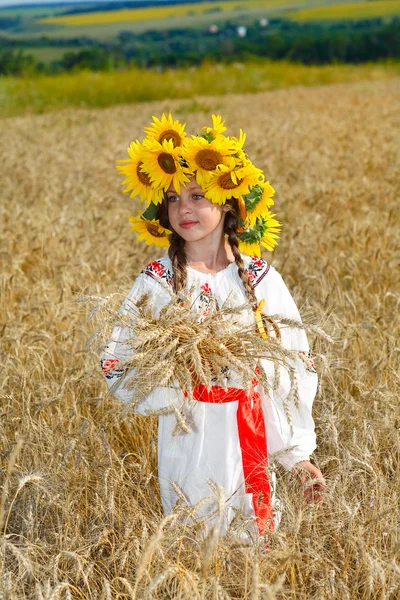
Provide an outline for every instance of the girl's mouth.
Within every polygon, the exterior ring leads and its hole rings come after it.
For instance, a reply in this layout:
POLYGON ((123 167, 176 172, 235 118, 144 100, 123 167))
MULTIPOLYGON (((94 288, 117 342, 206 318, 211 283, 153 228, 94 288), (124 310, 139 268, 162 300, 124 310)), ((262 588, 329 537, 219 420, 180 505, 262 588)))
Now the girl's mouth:
POLYGON ((181 228, 185 229, 189 229, 193 227, 193 226, 197 224, 197 222, 195 221, 191 221, 187 220, 189 221, 183 221, 179 224, 181 228))

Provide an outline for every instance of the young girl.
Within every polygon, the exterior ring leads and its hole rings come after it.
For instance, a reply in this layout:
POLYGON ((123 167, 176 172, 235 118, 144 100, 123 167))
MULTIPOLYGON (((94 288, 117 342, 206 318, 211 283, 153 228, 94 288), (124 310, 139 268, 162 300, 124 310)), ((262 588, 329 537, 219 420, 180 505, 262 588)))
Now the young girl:
MULTIPOLYGON (((226 368, 226 389, 214 385, 210 390, 200 383, 194 390, 195 404, 191 411, 190 432, 175 434, 175 417, 172 413, 159 416, 158 435, 158 472, 162 503, 165 513, 171 513, 177 500, 177 485, 192 507, 199 503, 197 514, 207 526, 218 521, 212 497, 216 487, 223 489, 225 498, 223 519, 219 521, 221 534, 226 534, 236 513, 240 510, 246 522, 246 535, 261 535, 276 528, 279 518, 273 481, 269 482, 267 469, 268 455, 276 454, 276 459, 288 470, 297 469, 309 495, 314 490, 320 500, 319 492, 324 490, 322 474, 310 461, 310 454, 317 448, 311 409, 317 385, 317 376, 303 329, 273 327, 265 316, 277 314, 300 321, 297 308, 279 273, 260 257, 260 244, 272 251, 280 225, 269 212, 274 191, 262 172, 253 165, 244 150, 245 137, 241 130, 239 139, 224 135, 225 127, 220 117, 213 116, 213 126, 203 128, 198 136, 187 137, 182 124, 163 115, 161 120, 154 118, 143 143, 133 142, 128 149, 130 157, 120 169, 126 176, 127 190, 147 201, 147 209, 139 218, 131 217, 132 226, 146 242, 169 248, 168 255, 151 262, 142 271, 121 308, 121 314, 127 313, 144 294, 148 294, 155 317, 171 299, 168 287, 188 294, 200 320, 227 301, 236 306, 249 305, 239 316, 243 325, 253 324, 255 335, 280 337, 284 347, 298 352, 298 359, 294 361, 298 390, 298 403, 290 406, 292 423, 288 422, 284 404, 291 386, 287 369, 280 367, 279 383, 267 390, 255 381, 248 396, 233 370, 226 368)), ((117 323, 101 358, 102 367, 111 392, 126 405, 133 399, 126 383, 133 372, 125 376, 124 359, 129 355, 128 344, 133 332, 117 323)), ((145 415, 174 404, 181 409, 185 407, 185 393, 181 389, 158 387, 134 407, 137 413, 145 415)), ((275 375, 272 361, 260 360, 258 365, 272 383, 275 375)))

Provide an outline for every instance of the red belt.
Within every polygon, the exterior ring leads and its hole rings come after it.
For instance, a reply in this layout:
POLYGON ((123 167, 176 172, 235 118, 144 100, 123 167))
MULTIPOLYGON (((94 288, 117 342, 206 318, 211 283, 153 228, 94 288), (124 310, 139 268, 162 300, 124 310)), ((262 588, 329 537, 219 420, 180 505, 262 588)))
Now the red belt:
POLYGON ((215 403, 223 403, 238 401, 237 419, 239 439, 241 450, 246 493, 252 493, 254 510, 260 535, 264 534, 265 530, 273 531, 274 526, 273 515, 270 502, 270 486, 267 471, 268 457, 267 452, 266 433, 260 395, 255 390, 256 380, 253 380, 249 397, 243 389, 231 388, 224 389, 215 385, 209 390, 201 383, 193 389, 193 396, 196 401, 215 403))

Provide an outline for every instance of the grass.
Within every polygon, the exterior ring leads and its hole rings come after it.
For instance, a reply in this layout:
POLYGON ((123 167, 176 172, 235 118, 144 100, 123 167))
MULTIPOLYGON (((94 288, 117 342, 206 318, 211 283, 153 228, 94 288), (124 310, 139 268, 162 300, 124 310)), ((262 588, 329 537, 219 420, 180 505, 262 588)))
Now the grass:
POLYGON ((0 78, 0 113, 4 116, 8 116, 26 113, 41 113, 73 106, 80 107, 105 107, 118 104, 179 98, 191 98, 210 90, 215 95, 225 95, 227 91, 251 93, 300 85, 306 86, 364 79, 376 79, 397 76, 400 70, 399 63, 350 65, 306 66, 297 63, 267 62, 226 65, 207 65, 187 70, 168 70, 162 73, 155 71, 130 70, 122 72, 117 71, 104 73, 82 72, 74 74, 63 74, 55 76, 37 76, 30 78, 0 78))
MULTIPOLYGON (((46 64, 56 60, 60 60, 67 52, 76 52, 78 48, 72 47, 65 47, 49 46, 39 47, 34 46, 30 47, 23 47, 24 54, 29 54, 34 56, 37 60, 46 64)), ((79 47, 79 51, 85 50, 89 47, 79 47)))
POLYGON ((304 88, 291 88, 253 95, 244 94, 158 102, 22 116, 1 121, 0 288, 0 356, 2 365, 0 427, 0 595, 9 600, 113 599, 270 600, 396 600, 400 595, 398 563, 400 471, 399 404, 399 217, 398 190, 400 162, 398 136, 399 78, 304 88), (239 126, 247 133, 246 150, 276 188, 276 210, 285 227, 274 256, 266 256, 281 273, 300 306, 306 303, 319 322, 330 316, 324 327, 337 339, 333 352, 333 381, 322 376, 314 412, 319 439, 315 460, 327 478, 329 489, 322 511, 305 506, 300 488, 289 473, 278 472, 278 489, 285 508, 282 524, 266 556, 236 546, 231 539, 200 539, 162 515, 157 479, 157 425, 153 418, 123 417, 120 406, 107 395, 96 352, 85 347, 93 331, 85 305, 74 303, 83 294, 126 293, 141 267, 158 256, 158 251, 138 244, 129 229, 128 214, 138 211, 136 202, 121 194, 114 161, 124 156, 129 142, 139 136, 152 117, 170 109, 188 123, 187 132, 196 132, 215 110, 225 117, 229 133, 238 135, 239 126))
POLYGON ((381 17, 400 15, 400 0, 378 0, 376 1, 338 4, 308 8, 288 12, 286 16, 295 21, 309 21, 332 20, 358 20, 381 17))

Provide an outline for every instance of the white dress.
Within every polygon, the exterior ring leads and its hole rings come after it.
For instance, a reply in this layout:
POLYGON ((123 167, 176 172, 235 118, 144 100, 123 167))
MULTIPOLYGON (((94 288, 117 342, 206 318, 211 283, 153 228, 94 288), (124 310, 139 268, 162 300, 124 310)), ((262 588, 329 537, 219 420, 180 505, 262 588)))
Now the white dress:
MULTIPOLYGON (((252 493, 246 493, 237 418, 238 401, 223 403, 196 402, 192 413, 191 432, 172 435, 176 424, 175 414, 158 416, 158 472, 162 503, 165 513, 171 513, 177 500, 177 494, 171 481, 178 485, 191 506, 209 497, 209 502, 202 502, 196 515, 210 524, 216 522, 215 505, 215 489, 222 489, 225 497, 225 509, 223 517, 219 522, 221 534, 225 534, 238 508, 249 523, 254 514, 252 493)), ((279 388, 275 391, 265 391, 260 385, 256 387, 260 394, 265 426, 269 459, 277 452, 276 460, 288 471, 299 461, 308 460, 317 445, 311 411, 317 387, 317 376, 313 365, 305 332, 297 328, 281 328, 282 343, 285 347, 299 352, 299 358, 295 362, 299 401, 298 408, 291 404, 292 429, 288 423, 283 404, 289 392, 290 382, 286 370, 281 366, 279 388)), ((238 275, 236 263, 214 274, 204 274, 187 266, 187 289, 191 291, 194 309, 204 313, 212 296, 220 307, 228 298, 231 304, 243 305, 247 300, 242 282, 238 275)), ((270 315, 277 314, 300 320, 299 312, 280 274, 261 258, 242 255, 249 278, 253 284, 257 298, 265 301, 263 312, 270 315)), ((172 284, 173 273, 170 259, 166 256, 147 265, 136 280, 119 312, 124 313, 144 292, 149 295, 155 317, 171 297, 164 283, 172 284)), ((132 332, 116 324, 101 357, 101 364, 109 387, 115 397, 128 405, 132 394, 125 387, 127 377, 122 377, 124 371, 117 363, 127 355, 125 342, 132 332)), ((135 411, 142 415, 167 407, 172 401, 179 407, 183 402, 182 391, 163 387, 154 390, 136 406, 135 411)), ((260 363, 271 382, 274 376, 273 364, 264 360, 260 363)), ((254 313, 250 310, 241 314, 244 324, 254 320, 254 313)), ((272 503, 276 492, 272 484, 272 503)), ((275 526, 280 519, 277 513, 275 526)), ((237 387, 229 382, 229 387, 237 387)))

